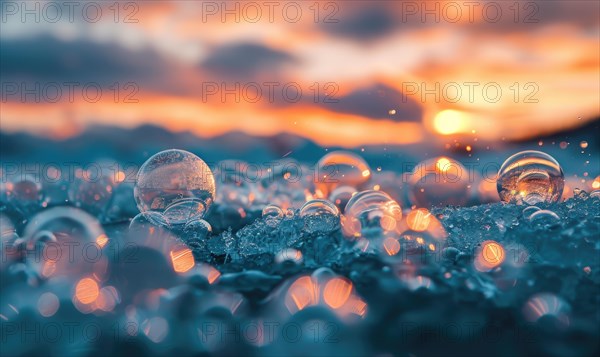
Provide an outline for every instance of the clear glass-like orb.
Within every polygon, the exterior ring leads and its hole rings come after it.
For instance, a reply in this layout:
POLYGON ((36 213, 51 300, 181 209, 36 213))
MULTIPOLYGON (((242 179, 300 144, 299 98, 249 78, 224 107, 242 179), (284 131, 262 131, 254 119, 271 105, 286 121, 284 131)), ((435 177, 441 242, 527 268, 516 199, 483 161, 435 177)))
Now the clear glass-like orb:
POLYGON ((142 212, 135 216, 131 221, 129 227, 129 233, 137 237, 144 238, 148 236, 159 234, 162 234, 167 231, 170 227, 170 225, 166 218, 160 213, 152 211, 148 211, 146 212, 142 212))
POLYGON ((183 230, 183 234, 182 238, 187 242, 193 242, 191 241, 200 242, 205 242, 208 238, 212 232, 212 228, 210 224, 206 221, 202 219, 195 219, 197 220, 190 221, 186 224, 183 230))
POLYGON ((394 230, 402 217, 402 211, 399 204, 383 191, 366 190, 356 194, 350 199, 345 208, 344 233, 346 236, 360 237, 365 228, 379 228, 385 232, 394 230))
POLYGON ((409 198, 412 204, 418 207, 428 208, 432 206, 444 206, 448 205, 461 206, 467 203, 469 199, 469 192, 470 184, 468 171, 462 164, 455 160, 445 157, 438 157, 423 161, 415 167, 410 178, 409 198))
POLYGON ((329 197, 329 195, 336 187, 343 186, 352 186, 363 190, 365 185, 371 177, 371 171, 369 166, 363 158, 353 153, 345 151, 334 151, 323 156, 316 165, 315 170, 316 197, 329 197))
POLYGON ((560 222, 560 218, 555 212, 548 210, 538 210, 529 216, 530 222, 537 227, 548 228, 558 225, 560 222))
POLYGON ((538 207, 534 206, 529 206, 524 209, 523 208, 522 214, 524 218, 529 219, 533 213, 534 214, 536 212, 542 210, 538 207))
POLYGON ((206 163, 195 155, 183 150, 170 149, 158 153, 151 157, 143 164, 138 173, 134 193, 137 205, 141 212, 152 211, 162 213, 171 224, 184 224, 192 219, 202 218, 213 201, 215 196, 215 182, 212 172, 206 163))
POLYGON ((562 169, 557 161, 551 156, 545 153, 538 151, 523 151, 509 157, 503 164, 498 172, 497 187, 498 192, 502 201, 507 202, 514 202, 518 204, 527 203, 525 204, 534 205, 541 202, 556 202, 561 198, 564 187, 564 175, 562 169))
POLYGON ((278 225, 279 222, 283 219, 284 215, 284 214, 283 210, 279 207, 275 205, 269 205, 265 207, 264 208, 262 212, 262 216, 268 226, 274 227, 278 225))
POLYGON ((353 195, 357 193, 357 191, 354 187, 350 186, 339 186, 332 191, 328 199, 335 204, 341 212, 344 212, 346 205, 353 195))
POLYGON ((68 192, 69 199, 76 207, 81 208, 93 214, 98 214, 104 210, 113 195, 114 183, 111 177, 103 176, 95 178, 85 174, 81 178, 77 178, 69 187, 68 192))
POLYGON ((326 200, 316 199, 305 203, 301 208, 299 215, 304 221, 304 229, 310 233, 326 233, 334 231, 339 228, 340 216, 339 211, 334 204, 326 200))
POLYGON ((44 198, 44 192, 42 186, 39 182, 39 180, 34 177, 27 177, 17 182, 6 185, 10 188, 7 191, 7 195, 9 199, 14 205, 18 207, 26 214, 30 214, 41 209, 44 198))
POLYGON ((28 254, 33 258, 28 260, 41 277, 46 278, 61 276, 73 277, 87 275, 94 273, 100 276, 104 271, 93 268, 102 264, 103 259, 102 248, 108 243, 109 239, 96 219, 87 213, 74 207, 55 207, 42 211, 33 217, 25 228, 23 236, 27 241, 27 245, 35 249, 41 249, 41 252, 34 254, 28 254))

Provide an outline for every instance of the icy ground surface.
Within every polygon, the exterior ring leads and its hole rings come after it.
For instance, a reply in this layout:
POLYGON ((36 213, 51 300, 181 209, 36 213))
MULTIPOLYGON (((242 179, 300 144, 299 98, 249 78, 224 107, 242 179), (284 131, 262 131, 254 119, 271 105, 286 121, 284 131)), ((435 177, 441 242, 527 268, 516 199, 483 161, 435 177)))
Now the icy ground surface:
MULTIPOLYGON (((213 224, 213 234, 206 239, 191 239, 176 232, 168 232, 191 248, 197 266, 181 274, 174 273, 168 256, 159 247, 145 242, 136 247, 114 243, 125 240, 130 222, 108 217, 103 227, 111 241, 103 250, 109 254, 109 273, 102 283, 115 291, 111 305, 87 310, 72 301, 73 282, 37 279, 27 264, 10 261, 2 264, 2 349, 9 354, 113 355, 166 354, 265 355, 413 356, 428 355, 526 355, 587 356, 598 355, 600 316, 600 199, 583 192, 562 203, 537 205, 557 214, 558 220, 547 217, 531 221, 524 212, 525 206, 497 203, 464 208, 440 208, 432 211, 447 235, 442 241, 424 233, 420 237, 427 243, 432 242, 434 248, 422 249, 400 239, 400 256, 384 251, 383 232, 373 232, 368 240, 347 240, 339 229, 327 234, 313 233, 297 215, 267 222, 259 212, 246 212, 243 225, 231 228, 217 224, 233 214, 214 206, 206 219, 213 224), (49 315, 44 293, 51 293, 60 300, 58 311, 49 315), (482 244, 493 240, 503 249, 482 251, 482 244), (300 289, 294 281, 303 276, 311 276, 300 289), (334 277, 339 277, 337 285, 327 284, 334 277), (347 307, 351 299, 358 301, 347 307)), ((11 207, 3 206, 2 212, 12 219, 11 207)))

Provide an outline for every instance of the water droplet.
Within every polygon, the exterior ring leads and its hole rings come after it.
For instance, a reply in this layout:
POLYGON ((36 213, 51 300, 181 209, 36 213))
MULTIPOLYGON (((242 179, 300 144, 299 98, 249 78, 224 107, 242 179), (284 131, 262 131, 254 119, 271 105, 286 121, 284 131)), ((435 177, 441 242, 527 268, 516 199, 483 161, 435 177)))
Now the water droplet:
POLYGON ((537 151, 522 151, 508 158, 501 167, 498 174, 497 189, 501 199, 505 202, 514 202, 518 204, 526 203, 532 205, 542 202, 556 202, 561 198, 564 187, 564 175, 562 169, 556 160, 548 154, 537 151))
POLYGON ((154 211, 165 214, 170 221, 175 224, 183 224, 192 219, 201 218, 212 203, 215 195, 215 183, 213 175, 208 165, 194 154, 181 150, 172 149, 157 153, 146 161, 139 170, 134 192, 137 205, 141 212, 154 211))

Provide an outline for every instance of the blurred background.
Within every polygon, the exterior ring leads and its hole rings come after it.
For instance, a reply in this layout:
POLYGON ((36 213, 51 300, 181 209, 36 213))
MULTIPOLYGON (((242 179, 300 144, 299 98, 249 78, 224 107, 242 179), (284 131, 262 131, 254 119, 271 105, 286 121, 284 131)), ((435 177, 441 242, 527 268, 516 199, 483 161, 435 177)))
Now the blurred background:
POLYGON ((270 160, 289 157, 312 164, 333 147, 357 151, 374 167, 402 171, 400 161, 418 161, 435 155, 448 155, 463 160, 501 163, 515 149, 538 148, 556 157, 572 181, 589 189, 599 173, 597 132, 600 113, 600 4, 596 1, 322 1, 318 2, 160 1, 32 2, 1 1, 1 149, 4 162, 88 161, 106 157, 138 164, 159 149, 175 147, 191 150, 207 161, 235 158, 251 161, 270 160))

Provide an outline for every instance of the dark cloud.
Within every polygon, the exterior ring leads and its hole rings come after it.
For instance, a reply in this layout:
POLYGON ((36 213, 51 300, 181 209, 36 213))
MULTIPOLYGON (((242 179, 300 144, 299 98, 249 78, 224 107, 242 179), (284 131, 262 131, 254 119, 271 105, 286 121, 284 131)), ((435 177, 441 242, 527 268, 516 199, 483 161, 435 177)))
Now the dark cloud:
POLYGON ((115 44, 101 44, 84 41, 61 41, 51 37, 41 37, 37 38, 14 40, 3 40, 2 46, 0 68, 3 77, 52 81, 119 81, 137 79, 150 75, 156 75, 166 71, 165 64, 157 54, 147 50, 136 52, 128 50, 115 44))
POLYGON ((319 104, 327 109, 335 112, 358 115, 375 119, 385 119, 397 121, 420 121, 422 116, 422 109, 420 105, 409 97, 394 89, 381 84, 377 84, 367 88, 360 88, 343 97, 324 97, 319 100, 319 104), (390 110, 395 110, 395 114, 390 114, 390 110))
POLYGON ((338 16, 332 21, 323 21, 322 29, 326 32, 336 36, 345 37, 355 39, 360 41, 377 39, 393 31, 396 26, 393 13, 389 11, 388 6, 380 3, 378 4, 372 3, 370 6, 357 8, 352 6, 346 6, 342 5, 338 16))
POLYGON ((279 50, 275 50, 262 45, 250 43, 239 43, 216 48, 201 64, 201 69, 211 75, 225 79, 252 79, 264 76, 274 76, 281 70, 283 65, 295 62, 294 56, 279 50))

